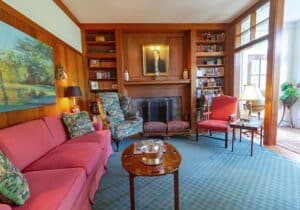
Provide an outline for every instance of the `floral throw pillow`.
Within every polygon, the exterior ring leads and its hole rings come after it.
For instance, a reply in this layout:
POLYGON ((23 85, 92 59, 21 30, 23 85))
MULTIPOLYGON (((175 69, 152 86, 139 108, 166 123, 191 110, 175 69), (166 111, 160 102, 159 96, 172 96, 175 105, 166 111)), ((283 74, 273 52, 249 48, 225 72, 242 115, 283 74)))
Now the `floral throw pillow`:
POLYGON ((70 138, 73 138, 81 136, 87 133, 94 132, 95 130, 94 128, 87 112, 83 111, 83 112, 76 113, 66 114, 63 115, 63 121, 65 125, 67 128, 70 138))
POLYGON ((0 152, 0 203, 6 203, 10 204, 23 205, 30 195, 29 188, 28 184, 25 178, 17 168, 12 165, 12 164, 3 153, 0 152))

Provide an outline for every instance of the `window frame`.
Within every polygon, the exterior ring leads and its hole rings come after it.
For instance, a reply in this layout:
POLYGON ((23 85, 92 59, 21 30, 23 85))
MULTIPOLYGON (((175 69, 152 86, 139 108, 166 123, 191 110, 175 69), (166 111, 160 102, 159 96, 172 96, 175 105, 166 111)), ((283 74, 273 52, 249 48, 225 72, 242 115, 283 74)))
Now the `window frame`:
POLYGON ((236 23, 234 25, 234 31, 235 29, 234 36, 234 51, 236 52, 248 47, 256 44, 265 40, 269 39, 270 29, 270 22, 271 4, 270 0, 266 0, 262 1, 254 8, 248 13, 237 19, 236 23), (269 4, 269 16, 260 21, 261 22, 256 23, 256 12, 262 7, 266 5, 267 4, 269 4), (258 38, 254 38, 256 37, 256 28, 264 24, 268 22, 268 33, 258 38), (249 17, 250 15, 250 28, 244 31, 241 31, 241 27, 244 20, 249 17), (250 32, 250 41, 246 43, 242 44, 241 45, 242 37, 243 35, 250 32))

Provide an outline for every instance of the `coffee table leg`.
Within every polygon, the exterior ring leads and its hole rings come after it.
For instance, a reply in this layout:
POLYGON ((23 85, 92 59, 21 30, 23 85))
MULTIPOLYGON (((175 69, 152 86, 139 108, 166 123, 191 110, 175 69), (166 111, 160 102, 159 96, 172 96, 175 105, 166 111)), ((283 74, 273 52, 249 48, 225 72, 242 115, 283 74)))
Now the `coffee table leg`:
POLYGON ((254 132, 255 131, 251 130, 251 156, 253 156, 253 146, 254 136, 254 132))
POLYGON ((135 195, 134 190, 134 176, 130 174, 129 176, 130 192, 130 200, 131 210, 135 210, 135 199, 134 195, 135 197, 134 193, 135 195))
POLYGON ((234 149, 235 133, 235 128, 233 128, 232 139, 232 153, 234 149))
POLYGON ((174 204, 175 210, 179 210, 179 184, 178 171, 175 171, 174 174, 174 204))

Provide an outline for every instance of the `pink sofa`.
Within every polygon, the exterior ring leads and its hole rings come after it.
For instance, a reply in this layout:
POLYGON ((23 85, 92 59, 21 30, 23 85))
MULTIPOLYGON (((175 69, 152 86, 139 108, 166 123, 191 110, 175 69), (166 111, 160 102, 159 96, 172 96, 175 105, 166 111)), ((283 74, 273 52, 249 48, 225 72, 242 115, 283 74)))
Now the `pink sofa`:
POLYGON ((54 117, 46 117, 40 120, 36 120, 0 130, 0 149, 9 159, 15 166, 21 170, 26 178, 30 188, 30 197, 23 206, 11 206, 4 204, 0 204, 0 210, 86 210, 90 209, 90 204, 97 189, 100 178, 104 174, 108 158, 113 152, 111 145, 111 134, 109 130, 96 131, 68 141, 63 124, 58 116, 54 117))

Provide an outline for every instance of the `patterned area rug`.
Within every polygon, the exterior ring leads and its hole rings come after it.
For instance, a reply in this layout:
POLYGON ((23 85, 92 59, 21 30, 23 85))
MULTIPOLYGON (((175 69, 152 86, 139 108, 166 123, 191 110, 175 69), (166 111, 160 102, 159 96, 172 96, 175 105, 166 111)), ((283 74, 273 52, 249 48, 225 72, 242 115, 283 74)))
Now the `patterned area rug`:
MULTIPOLYGON (((240 143, 235 143, 235 150, 232 154, 230 144, 228 149, 224 149, 224 142, 212 139, 201 137, 199 142, 186 138, 173 138, 168 142, 175 146, 179 151, 182 157, 182 163, 179 171, 180 205, 180 209, 185 210, 210 210, 226 209, 230 210, 255 209, 255 210, 282 209, 290 210, 300 209, 300 165, 289 160, 255 144, 254 149, 254 156, 250 158, 250 142, 245 140, 240 143)), ((122 152, 112 154, 110 158, 107 171, 101 181, 97 192, 94 199, 95 203, 92 207, 93 210, 112 210, 110 209, 122 210, 130 209, 128 174, 122 169, 120 158, 122 152)), ((136 210, 168 210, 174 209, 173 202, 173 175, 158 177, 139 177, 135 178, 135 184, 136 210)), ((121 151, 134 141, 129 141, 122 142, 120 150, 121 151)))

